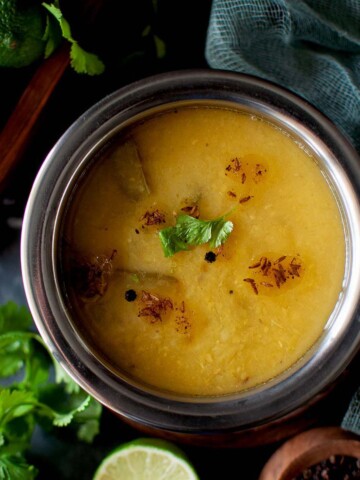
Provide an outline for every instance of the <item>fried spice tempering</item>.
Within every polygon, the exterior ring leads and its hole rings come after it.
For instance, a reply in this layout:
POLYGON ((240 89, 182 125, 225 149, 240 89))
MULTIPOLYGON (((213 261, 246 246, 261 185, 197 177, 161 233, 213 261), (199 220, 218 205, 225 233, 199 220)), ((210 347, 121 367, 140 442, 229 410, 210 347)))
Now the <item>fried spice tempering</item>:
POLYGON ((188 318, 184 315, 181 315, 177 316, 175 321, 176 323, 176 332, 181 334, 185 334, 190 333, 191 325, 191 324, 188 318))
POLYGON ((175 321, 175 329, 177 333, 184 334, 189 334, 191 329, 191 323, 189 319, 185 314, 185 303, 183 300, 180 305, 180 306, 176 307, 176 310, 181 313, 177 315, 175 321))
POLYGON ((182 211, 188 215, 198 219, 200 215, 200 213, 198 205, 194 204, 196 205, 191 205, 181 208, 181 212, 182 211))
MULTIPOLYGON (((235 156, 225 168, 226 172, 232 173, 240 177, 241 183, 244 184, 249 180, 255 183, 259 183, 267 172, 267 168, 263 165, 259 163, 253 165, 250 163, 236 157, 235 156)), ((227 175, 227 173, 224 174, 227 175)))
MULTIPOLYGON (((260 278, 259 285, 270 288, 275 286, 279 288, 291 279, 293 280, 297 277, 300 277, 302 266, 301 260, 299 256, 293 257, 289 261, 289 256, 283 255, 273 261, 265 256, 263 256, 257 261, 248 267, 250 269, 254 271, 260 278)), ((258 289, 257 284, 254 278, 247 278, 243 280, 249 283, 256 294, 258 294, 258 289)))
POLYGON ((254 179, 255 183, 258 183, 260 181, 262 176, 267 173, 267 169, 262 165, 258 163, 257 163, 255 167, 255 172, 254 179))
POLYGON ((244 281, 245 282, 249 283, 253 290, 256 295, 258 295, 258 290, 257 285, 254 279, 250 278, 245 278, 244 281))
POLYGON ((117 253, 117 251, 113 250, 110 256, 102 255, 98 255, 88 259, 84 259, 74 258, 74 265, 71 269, 71 279, 75 289, 83 300, 92 299, 98 296, 100 297, 104 295, 108 287, 109 280, 113 269, 113 260, 117 253))
POLYGON ((236 173, 240 171, 242 166, 240 161, 239 158, 236 157, 232 159, 230 164, 226 167, 226 171, 232 172, 236 173))
POLYGON ((246 203, 247 202, 252 198, 254 197, 252 196, 248 196, 241 198, 239 201, 240 204, 246 203))
POLYGON ((139 219, 142 220, 140 221, 145 220, 144 225, 147 226, 155 225, 163 223, 165 223, 165 214, 159 210, 157 209, 153 211, 148 211, 139 219))
POLYGON ((163 298, 159 296, 143 290, 141 297, 141 301, 144 306, 139 310, 138 317, 150 317, 150 322, 154 323, 158 321, 162 321, 162 315, 166 313, 167 310, 173 310, 173 303, 170 298, 164 297, 163 298))
POLYGON ((143 290, 141 296, 140 301, 142 305, 138 314, 139 317, 149 317, 150 323, 153 324, 158 322, 162 322, 163 318, 167 311, 174 310, 177 312, 175 319, 175 332, 182 334, 189 334, 191 329, 191 323, 185 312, 185 302, 183 301, 176 306, 170 298, 166 297, 161 297, 152 293, 143 290))

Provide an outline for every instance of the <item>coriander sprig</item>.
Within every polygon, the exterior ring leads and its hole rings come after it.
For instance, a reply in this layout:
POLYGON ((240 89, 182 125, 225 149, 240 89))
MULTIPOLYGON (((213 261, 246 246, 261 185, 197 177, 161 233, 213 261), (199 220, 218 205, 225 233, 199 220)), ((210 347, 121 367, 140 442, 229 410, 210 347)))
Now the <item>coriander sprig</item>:
POLYGON ((195 246, 208 243, 211 248, 217 248, 226 241, 233 229, 233 223, 225 219, 233 210, 226 214, 213 220, 201 220, 188 215, 178 215, 175 226, 166 228, 160 231, 159 234, 165 257, 173 256, 175 253, 188 250, 190 246, 195 246))
POLYGON ((44 38, 47 42, 45 50, 45 56, 48 57, 52 52, 58 42, 58 31, 54 26, 52 20, 53 18, 57 21, 60 28, 62 37, 69 42, 71 46, 70 51, 71 65, 77 73, 85 73, 89 75, 98 75, 104 72, 105 67, 102 61, 95 54, 90 53, 83 49, 73 37, 69 23, 64 17, 59 5, 59 0, 54 0, 52 4, 46 3, 41 3, 54 17, 47 17, 47 24, 44 38))
POLYGON ((64 427, 72 423, 76 428, 77 438, 90 443, 98 432, 101 406, 75 383, 49 353, 41 337, 31 330, 32 320, 26 308, 17 306, 13 301, 0 306, 0 479, 33 480, 36 476, 36 468, 26 462, 26 454, 30 447, 33 432, 37 424, 47 428, 56 427, 64 427))

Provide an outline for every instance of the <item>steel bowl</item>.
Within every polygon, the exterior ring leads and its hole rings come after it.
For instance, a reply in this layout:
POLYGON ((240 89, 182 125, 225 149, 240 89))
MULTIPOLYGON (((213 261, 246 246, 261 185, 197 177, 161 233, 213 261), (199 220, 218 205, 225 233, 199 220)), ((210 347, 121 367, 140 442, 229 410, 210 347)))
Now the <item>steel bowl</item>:
POLYGON ((325 117, 310 104, 286 90, 255 77, 206 69, 166 73, 141 80, 111 94, 84 113, 64 134, 49 153, 36 178, 28 201, 23 224, 21 251, 22 272, 28 303, 39 332, 55 357, 77 383, 104 405, 130 422, 148 431, 199 444, 254 444, 278 439, 282 424, 295 420, 294 426, 305 410, 318 401, 339 379, 358 351, 360 342, 359 313, 360 273, 360 161, 356 152, 340 131, 325 117), (342 292, 319 340, 296 365, 267 383, 237 394, 201 397, 179 395, 150 388, 116 374, 99 359, 75 325, 63 295, 57 258, 59 246, 60 226, 71 194, 78 180, 97 153, 125 126, 148 115, 171 107, 189 105, 213 105, 231 107, 255 114, 278 126, 303 145, 316 159, 337 201, 342 218, 346 249, 346 261, 342 292))

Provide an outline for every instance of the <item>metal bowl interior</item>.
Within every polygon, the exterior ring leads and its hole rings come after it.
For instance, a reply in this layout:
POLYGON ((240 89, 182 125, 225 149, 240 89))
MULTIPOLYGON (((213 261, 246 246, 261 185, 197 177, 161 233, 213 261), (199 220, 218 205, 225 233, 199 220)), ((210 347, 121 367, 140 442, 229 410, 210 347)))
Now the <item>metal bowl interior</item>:
POLYGON ((84 114, 62 137, 48 155, 35 181, 28 203, 24 220, 21 252, 23 276, 28 303, 39 331, 53 354, 72 377, 87 391, 110 409, 138 423, 165 430, 188 433, 214 433, 254 427, 278 419, 304 405, 337 379, 358 351, 360 340, 359 317, 360 265, 360 162, 355 151, 334 125, 309 104, 285 90, 256 78, 238 74, 204 70, 176 72, 149 78, 124 88, 107 97, 84 114), (117 132, 129 124, 155 112, 179 105, 194 105, 198 104, 237 109, 256 114, 280 128, 309 151, 316 160, 336 199, 342 217, 346 249, 346 264, 342 291, 337 304, 318 342, 290 369, 265 384, 241 393, 215 397, 184 396, 158 390, 120 375, 96 355, 75 327, 63 296, 57 260, 61 224, 74 187, 91 163, 117 132))

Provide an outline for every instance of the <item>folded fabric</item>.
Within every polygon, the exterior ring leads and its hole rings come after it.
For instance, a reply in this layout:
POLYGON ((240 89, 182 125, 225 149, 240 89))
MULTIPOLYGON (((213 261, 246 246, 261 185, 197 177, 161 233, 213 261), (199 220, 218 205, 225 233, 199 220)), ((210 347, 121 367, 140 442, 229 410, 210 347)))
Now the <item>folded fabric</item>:
POLYGON ((206 57, 210 67, 247 73, 275 82, 302 96, 326 115, 345 133, 356 148, 360 150, 360 0, 213 0, 206 46, 206 57))
POLYGON ((346 430, 350 431, 360 436, 360 387, 353 397, 351 401, 347 411, 342 421, 341 427, 346 430))

